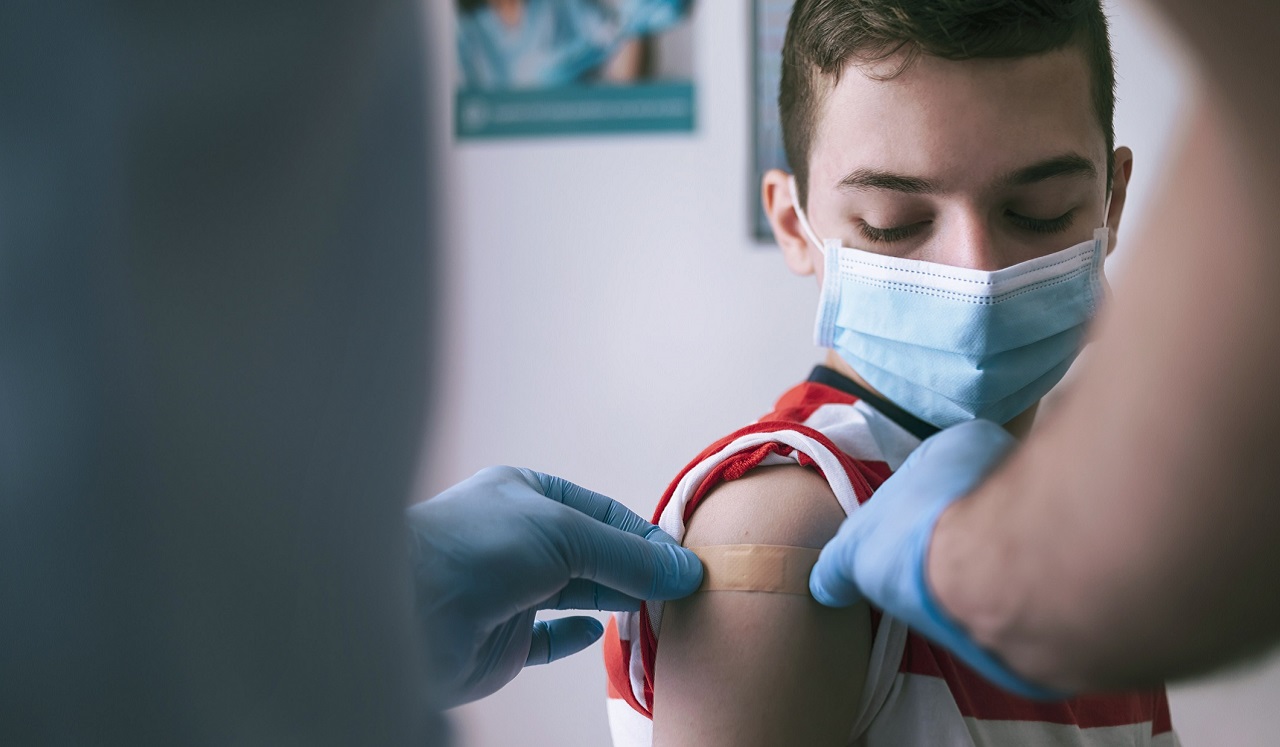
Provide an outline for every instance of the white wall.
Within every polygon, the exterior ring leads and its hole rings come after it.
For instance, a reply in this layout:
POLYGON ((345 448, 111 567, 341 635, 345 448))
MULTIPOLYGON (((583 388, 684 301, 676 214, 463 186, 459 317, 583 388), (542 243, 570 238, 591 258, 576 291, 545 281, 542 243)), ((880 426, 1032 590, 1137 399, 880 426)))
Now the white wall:
MULTIPOLYGON (((449 240, 445 385, 423 489, 428 495, 493 462, 524 465, 559 474, 616 497, 647 516, 673 473, 710 441, 758 416, 820 356, 809 342, 816 294, 811 282, 789 275, 775 251, 749 239, 749 2, 701 0, 694 35, 698 91, 698 129, 691 135, 527 140, 458 144, 445 134, 449 240)), ((526 671, 505 691, 454 712, 463 745, 607 745, 603 674, 598 647, 568 661, 526 671)), ((1112 8, 1120 84, 1117 139, 1138 154, 1125 235, 1132 235, 1159 177, 1156 166, 1170 145, 1188 81, 1175 56, 1128 0, 1112 8)), ((1231 679, 1174 690, 1174 720, 1188 745, 1257 745, 1274 743, 1280 730, 1280 664, 1231 679)), ((431 2, 437 70, 449 82, 452 48, 451 3, 431 2)), ((1111 270, 1123 292, 1123 243, 1111 270)))

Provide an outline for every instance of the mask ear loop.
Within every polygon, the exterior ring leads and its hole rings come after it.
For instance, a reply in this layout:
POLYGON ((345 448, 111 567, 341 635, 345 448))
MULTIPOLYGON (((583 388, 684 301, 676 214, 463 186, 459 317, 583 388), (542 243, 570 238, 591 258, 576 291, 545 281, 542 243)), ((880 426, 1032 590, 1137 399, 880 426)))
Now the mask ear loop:
POLYGON ((1109 283, 1105 275, 1104 268, 1105 261, 1110 249, 1111 241, 1109 222, 1110 207, 1113 199, 1113 191, 1108 189, 1104 202, 1104 219, 1103 226, 1095 232, 1095 252, 1092 271, 1095 298, 1094 309, 1096 313, 1098 306, 1106 299, 1112 295, 1109 283))
POLYGON ((799 220, 803 232, 807 238, 820 252, 824 259, 824 271, 814 331, 814 340, 816 345, 823 348, 831 348, 834 344, 836 315, 839 308, 839 267, 840 243, 834 239, 830 247, 820 240, 808 220, 799 200, 794 176, 790 176, 788 182, 793 202, 793 207, 799 220))
POLYGON ((788 178, 788 184, 791 197, 793 201, 793 208, 799 221, 802 231, 810 242, 825 256, 827 252, 823 241, 820 240, 810 224, 805 211, 800 203, 795 176, 791 174, 788 178))

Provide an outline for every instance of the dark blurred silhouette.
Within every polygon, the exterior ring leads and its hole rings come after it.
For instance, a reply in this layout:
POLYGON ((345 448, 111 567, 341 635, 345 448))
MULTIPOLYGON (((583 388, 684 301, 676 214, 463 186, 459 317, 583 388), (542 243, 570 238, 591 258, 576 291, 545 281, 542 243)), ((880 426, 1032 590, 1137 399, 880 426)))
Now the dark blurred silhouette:
POLYGON ((0 7, 0 743, 7 745, 420 744, 426 716, 414 644, 403 512, 420 446, 432 338, 428 305, 433 277, 421 9, 411 0, 258 2, 15 2, 0 7))

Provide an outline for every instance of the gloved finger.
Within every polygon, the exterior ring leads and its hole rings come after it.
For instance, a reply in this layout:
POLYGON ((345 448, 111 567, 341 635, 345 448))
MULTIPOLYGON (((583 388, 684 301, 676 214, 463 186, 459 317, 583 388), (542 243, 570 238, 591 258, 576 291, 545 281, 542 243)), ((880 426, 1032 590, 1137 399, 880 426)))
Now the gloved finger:
POLYGON ((668 541, 651 541, 575 513, 570 515, 571 519, 556 525, 558 549, 568 565, 571 577, 592 581, 637 599, 672 599, 686 596, 696 590, 701 583, 703 571, 701 561, 690 551, 668 541))
POLYGON ((853 560, 856 543, 855 521, 862 509, 845 519, 835 537, 824 547, 810 575, 810 591, 815 600, 828 607, 848 607, 864 599, 855 581, 853 560))
POLYGON ((574 579, 560 592, 537 606, 541 610, 551 609, 564 610, 637 611, 640 606, 640 600, 608 587, 586 579, 574 579))
POLYGON ((526 469, 520 469, 528 482, 544 496, 583 513, 599 522, 629 533, 654 541, 676 543, 670 535, 607 496, 592 491, 562 478, 526 469))
POLYGON ((571 655, 585 649, 601 637, 604 629, 603 624, 591 617, 570 617, 551 620, 538 620, 534 622, 530 647, 525 666, 545 664, 571 655))

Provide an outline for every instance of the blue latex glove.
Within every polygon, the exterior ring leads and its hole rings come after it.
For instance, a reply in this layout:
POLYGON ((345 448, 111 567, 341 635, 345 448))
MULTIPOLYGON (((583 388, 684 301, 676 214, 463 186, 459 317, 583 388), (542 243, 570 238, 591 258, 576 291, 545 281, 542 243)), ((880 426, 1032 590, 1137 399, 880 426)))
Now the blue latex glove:
POLYGON ((556 477, 508 466, 487 469, 429 500, 411 507, 407 513, 412 539, 417 612, 424 627, 428 673, 437 704, 450 707, 489 695, 508 683, 526 665, 547 663, 580 651, 602 636, 603 626, 593 617, 571 617, 545 621, 534 619, 538 609, 636 610, 641 599, 674 599, 693 593, 703 580, 701 562, 666 534, 613 500, 556 477))
POLYGON ((824 548, 810 578, 810 590, 815 599, 826 606, 844 607, 864 598, 913 629, 952 651, 971 668, 1001 687, 1022 696, 1039 699, 1053 699, 1065 696, 1025 681, 970 639, 966 632, 943 612, 930 590, 925 576, 927 553, 938 518, 947 506, 974 490, 1014 447, 1016 441, 1001 427, 988 421, 977 420, 951 427, 925 441, 866 503, 846 519, 835 537, 824 548))

